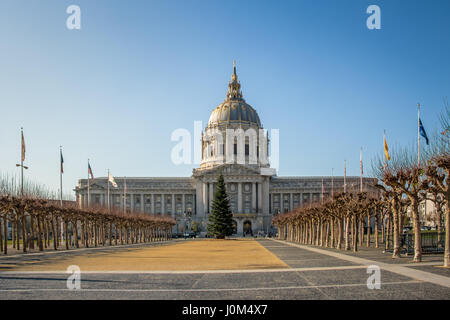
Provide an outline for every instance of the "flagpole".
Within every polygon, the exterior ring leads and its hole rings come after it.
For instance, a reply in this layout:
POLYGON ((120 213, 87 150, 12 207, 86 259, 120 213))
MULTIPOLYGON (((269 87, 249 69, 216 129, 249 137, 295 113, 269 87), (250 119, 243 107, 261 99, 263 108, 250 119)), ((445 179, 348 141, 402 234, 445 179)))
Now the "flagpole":
POLYGON ((124 209, 124 215, 126 212, 126 177, 124 177, 124 198, 123 203, 124 201, 124 206, 123 211, 124 209))
POLYGON ((346 193, 346 160, 344 160, 344 193, 346 193))
POLYGON ((109 182, 109 178, 110 172, 109 174, 109 170, 108 168, 107 184, 107 203, 108 211, 110 211, 110 195, 109 182))
MULTIPOLYGON (((384 162, 383 171, 385 170, 386 166, 386 154, 384 154, 383 158, 384 162)), ((383 141, 383 145, 385 149, 385 140, 386 142, 385 135, 385 130, 384 128, 383 141)))
POLYGON ((334 180, 333 167, 332 169, 332 173, 331 188, 331 193, 333 199, 334 191, 334 180))
POLYGON ((89 173, 89 158, 88 161, 88 170, 87 185, 88 189, 87 200, 87 207, 89 207, 90 201, 90 188, 89 173))
POLYGON ((23 149, 24 151, 23 143, 24 145, 23 131, 23 127, 21 127, 21 142, 22 146, 21 151, 22 155, 21 153, 21 195, 23 198, 24 192, 23 186, 24 172, 24 167, 23 163, 24 159, 24 154, 23 149))
MULTIPOLYGON (((63 207, 62 196, 62 146, 60 146, 60 204, 61 208, 63 207)), ((65 240, 64 227, 62 219, 61 220, 60 225, 61 239, 60 237, 62 243, 65 240)))
POLYGON ((322 177, 322 182, 321 197, 322 198, 321 201, 323 205, 324 197, 324 188, 323 179, 322 177))
POLYGON ((63 205, 63 200, 62 193, 63 195, 62 188, 62 173, 63 169, 62 158, 62 146, 60 146, 60 200, 61 208, 63 205))
POLYGON ((418 167, 420 167, 420 103, 418 103, 418 167))
POLYGON ((360 192, 364 191, 363 190, 363 173, 362 158, 362 148, 361 146, 360 153, 360 165, 361 169, 360 184, 360 192))

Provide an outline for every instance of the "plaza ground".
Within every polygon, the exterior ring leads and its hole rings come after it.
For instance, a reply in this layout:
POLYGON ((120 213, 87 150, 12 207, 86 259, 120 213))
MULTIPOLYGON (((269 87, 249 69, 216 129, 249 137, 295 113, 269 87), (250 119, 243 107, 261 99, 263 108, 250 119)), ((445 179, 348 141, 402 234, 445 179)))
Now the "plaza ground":
POLYGON ((8 256, 0 257, 0 299, 390 299, 450 299, 450 270, 438 267, 442 262, 442 255, 426 255, 421 264, 411 263, 412 257, 392 259, 380 249, 362 247, 358 253, 312 246, 301 246, 290 243, 268 239, 254 239, 213 240, 199 239, 117 248, 103 248, 61 252, 8 256), (67 279, 66 268, 73 263, 81 267, 81 290, 68 290, 66 284, 67 279), (381 289, 370 290, 367 286, 367 265, 378 264, 381 269, 381 289))

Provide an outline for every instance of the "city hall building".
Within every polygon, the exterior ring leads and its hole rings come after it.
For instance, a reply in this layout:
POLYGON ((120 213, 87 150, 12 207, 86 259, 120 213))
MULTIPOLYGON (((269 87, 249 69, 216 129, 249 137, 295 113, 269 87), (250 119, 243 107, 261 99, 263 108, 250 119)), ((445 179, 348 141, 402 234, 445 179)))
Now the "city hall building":
MULTIPOLYGON (((225 100, 212 111, 209 121, 202 135, 202 154, 200 167, 195 169, 191 177, 142 177, 128 178, 114 177, 118 187, 110 187, 109 200, 110 205, 132 211, 161 215, 170 215, 178 222, 173 231, 178 232, 193 228, 202 231, 206 231, 208 217, 211 213, 213 196, 219 173, 223 174, 230 202, 236 235, 256 235, 262 231, 266 233, 272 231, 271 221, 274 215, 289 211, 302 204, 320 201, 321 197, 330 195, 332 191, 342 190, 345 177, 278 177, 267 160, 269 140, 265 137, 258 134, 263 127, 255 109, 244 101, 235 65, 225 100), (227 135, 229 131, 238 131, 248 133, 256 132, 256 138, 249 134, 239 141, 239 137, 227 135), (224 156, 232 155, 232 162, 224 156), (126 183, 126 193, 124 194, 124 183, 126 183)), ((89 191, 89 200, 91 205, 107 205, 107 177, 90 180, 89 191)), ((86 206, 88 202, 88 194, 87 179, 80 179, 75 189, 77 200, 81 207, 86 206)), ((346 186, 360 186, 360 177, 346 177, 346 186)), ((373 189, 373 178, 363 178, 364 189, 373 189)))

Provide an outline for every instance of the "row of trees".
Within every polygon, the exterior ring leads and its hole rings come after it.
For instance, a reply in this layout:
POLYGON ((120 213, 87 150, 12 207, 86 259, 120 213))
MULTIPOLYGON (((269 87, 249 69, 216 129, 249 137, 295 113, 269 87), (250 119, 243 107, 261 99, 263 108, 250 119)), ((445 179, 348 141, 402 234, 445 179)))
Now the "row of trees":
MULTIPOLYGON (((421 219, 419 211, 419 204, 427 200, 434 202, 436 223, 438 228, 438 241, 444 229, 443 222, 445 220, 445 241, 444 266, 450 267, 450 238, 448 230, 450 230, 448 178, 450 174, 449 130, 450 126, 450 109, 448 105, 441 117, 442 132, 434 136, 429 147, 423 150, 422 154, 418 156, 417 149, 396 148, 388 161, 382 155, 373 161, 372 169, 376 177, 374 185, 379 191, 370 193, 364 192, 342 192, 327 200, 322 203, 317 203, 297 208, 291 212, 275 217, 273 223, 279 228, 279 236, 283 239, 308 244, 312 244, 332 247, 357 250, 358 242, 361 246, 364 236, 364 226, 370 231, 370 221, 375 219, 374 246, 379 247, 378 227, 381 223, 382 240, 386 236, 391 237, 393 244, 393 258, 400 257, 401 241, 404 220, 407 216, 412 220, 414 244, 414 261, 419 263, 422 259, 421 235, 421 219)), ((366 243, 368 247, 371 242, 371 232, 366 232, 366 243)))
POLYGON ((16 177, 8 175, 0 175, 0 249, 5 255, 10 247, 24 252, 35 249, 42 251, 48 248, 58 249, 62 247, 66 249, 74 248, 118 245, 139 243, 171 239, 171 230, 176 221, 168 216, 151 215, 138 212, 124 212, 116 208, 92 207, 80 209, 75 201, 66 200, 62 201, 54 199, 58 196, 45 186, 25 180, 22 186, 16 177))
POLYGON ((125 213, 121 210, 94 207, 81 209, 73 202, 63 202, 63 206, 57 201, 26 197, 14 197, 6 195, 0 197, 0 241, 1 251, 6 255, 8 251, 8 221, 11 225, 12 247, 18 250, 22 247, 23 252, 37 248, 41 251, 53 247, 56 251, 61 245, 67 250, 71 248, 107 246, 105 245, 132 244, 155 241, 167 240, 171 238, 171 230, 175 222, 171 217, 151 215, 141 213, 125 213))
MULTIPOLYGON (((357 251, 359 246, 363 245, 364 241, 364 237, 366 234, 365 242, 368 247, 372 244, 371 240, 370 223, 374 217, 376 226, 381 222, 388 237, 392 231, 390 221, 390 217, 386 208, 386 204, 374 193, 350 191, 351 192, 338 192, 332 197, 321 202, 305 204, 288 213, 278 215, 273 219, 273 223, 278 229, 279 238, 290 241, 333 248, 357 251)), ((374 232, 374 246, 379 247, 380 242, 384 242, 384 234, 379 238, 378 232, 374 232)))

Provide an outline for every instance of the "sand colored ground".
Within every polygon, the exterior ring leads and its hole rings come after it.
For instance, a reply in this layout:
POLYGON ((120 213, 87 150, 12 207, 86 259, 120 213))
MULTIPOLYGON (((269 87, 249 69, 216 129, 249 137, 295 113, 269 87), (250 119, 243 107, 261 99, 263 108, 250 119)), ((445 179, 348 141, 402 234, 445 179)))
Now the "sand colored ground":
POLYGON ((206 240, 180 242, 172 245, 154 247, 130 249, 125 250, 119 249, 115 252, 82 254, 69 257, 54 257, 15 266, 9 271, 65 271, 69 265, 78 265, 82 271, 168 271, 217 270, 257 269, 280 268, 288 268, 288 266, 256 241, 252 240, 236 239, 223 240, 205 239, 206 240))

